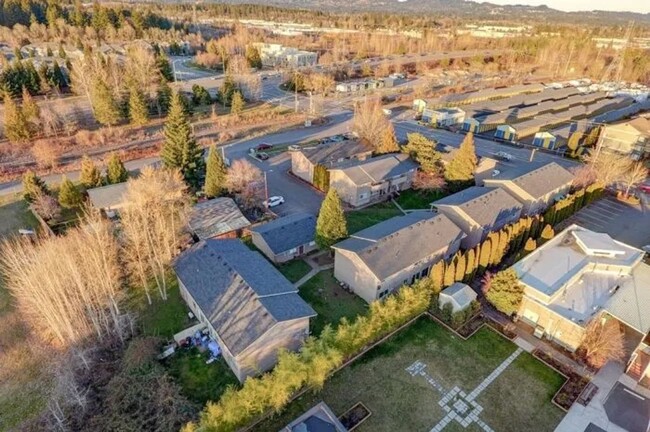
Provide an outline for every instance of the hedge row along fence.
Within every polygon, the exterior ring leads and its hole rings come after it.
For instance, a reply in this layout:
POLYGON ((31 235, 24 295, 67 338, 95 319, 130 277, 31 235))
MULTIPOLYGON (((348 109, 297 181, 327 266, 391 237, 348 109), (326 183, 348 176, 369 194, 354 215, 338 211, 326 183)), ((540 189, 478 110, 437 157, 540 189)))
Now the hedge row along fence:
POLYGON ((405 286, 397 293, 380 302, 372 302, 368 314, 357 317, 353 322, 343 318, 335 329, 328 324, 319 336, 308 338, 299 353, 285 351, 279 352, 278 363, 272 371, 259 377, 247 379, 241 389, 228 388, 218 402, 208 402, 197 423, 189 423, 183 428, 184 432, 212 431, 229 432, 245 426, 258 417, 270 412, 279 412, 291 401, 300 390, 309 389, 320 390, 327 378, 342 365, 366 349, 371 344, 391 334, 406 323, 426 312, 441 289, 459 280, 470 280, 489 267, 500 264, 506 254, 519 253, 529 238, 538 236, 547 217, 548 223, 557 224, 602 194, 602 189, 597 186, 589 186, 570 195, 552 206, 544 216, 524 217, 517 222, 489 235, 483 243, 475 248, 456 255, 448 263, 440 262, 433 266, 430 276, 420 280, 411 286, 405 286))

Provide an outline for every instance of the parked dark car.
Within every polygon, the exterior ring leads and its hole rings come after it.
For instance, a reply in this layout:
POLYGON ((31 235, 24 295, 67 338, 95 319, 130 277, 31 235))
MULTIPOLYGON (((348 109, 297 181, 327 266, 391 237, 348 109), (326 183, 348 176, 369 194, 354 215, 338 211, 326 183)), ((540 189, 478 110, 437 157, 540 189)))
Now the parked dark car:
POLYGON ((263 143, 261 144, 259 144, 256 148, 255 147, 256 151, 261 151, 268 150, 273 148, 273 144, 263 143))

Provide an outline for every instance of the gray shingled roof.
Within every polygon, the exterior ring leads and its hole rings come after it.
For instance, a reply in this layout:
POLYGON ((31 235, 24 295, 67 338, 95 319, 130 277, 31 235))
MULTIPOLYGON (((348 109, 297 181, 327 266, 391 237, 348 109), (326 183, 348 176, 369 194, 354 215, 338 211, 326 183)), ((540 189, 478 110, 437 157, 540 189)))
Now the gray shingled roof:
POLYGON ((311 149, 306 149, 302 151, 307 159, 314 164, 319 164, 327 166, 333 166, 342 162, 348 159, 357 157, 363 154, 369 154, 373 151, 371 147, 360 140, 348 140, 335 143, 319 145, 311 149))
POLYGON ((475 222, 482 227, 487 227, 493 229, 498 229, 509 223, 518 217, 522 208, 521 204, 504 190, 500 188, 494 188, 474 186, 431 203, 434 207, 442 205, 457 207, 465 213, 475 222))
POLYGON ((313 309, 297 295, 297 290, 282 274, 257 252, 251 250, 238 240, 220 240, 210 239, 200 242, 176 259, 173 266, 178 277, 232 354, 237 356, 279 322, 308 317, 317 315, 313 309))
POLYGON ((307 244, 314 240, 315 235, 316 221, 315 216, 307 213, 298 213, 282 217, 268 223, 254 227, 251 231, 259 234, 269 247, 275 254, 283 253, 299 246, 307 244))
POLYGON ((96 208, 100 209, 117 208, 123 205, 125 196, 127 189, 127 182, 119 183, 86 190, 92 205, 96 208))
POLYGON ((192 232, 200 239, 206 239, 244 228, 250 226, 250 223, 242 213, 232 198, 221 197, 199 203, 192 208, 189 218, 188 224, 192 232))
POLYGON ((416 170, 418 165, 405 154, 390 154, 382 156, 376 157, 362 161, 351 161, 335 169, 342 171, 356 186, 379 182, 401 175, 407 172, 416 170))
POLYGON ((486 179, 486 182, 494 180, 498 181, 509 180, 536 199, 540 198, 553 191, 573 181, 574 175, 566 169, 554 162, 544 164, 526 163, 511 169, 507 169, 497 176, 491 179, 486 179))
POLYGON ((349 238, 335 245, 334 249, 342 249, 355 253, 378 279, 382 280, 421 260, 425 259, 465 236, 461 230, 448 218, 444 215, 431 212, 414 212, 406 215, 394 217, 356 233, 349 238))

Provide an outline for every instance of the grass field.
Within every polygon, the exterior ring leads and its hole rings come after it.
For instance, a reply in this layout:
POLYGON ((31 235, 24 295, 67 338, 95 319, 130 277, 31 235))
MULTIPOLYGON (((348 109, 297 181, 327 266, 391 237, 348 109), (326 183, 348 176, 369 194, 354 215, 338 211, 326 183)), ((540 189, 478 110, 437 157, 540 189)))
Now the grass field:
POLYGON ((302 298, 309 303, 319 315, 311 320, 310 326, 312 334, 319 335, 325 325, 329 323, 335 325, 344 317, 351 319, 367 311, 367 305, 361 298, 342 289, 334 277, 332 270, 325 270, 317 274, 299 288, 299 293, 302 298))
POLYGON ((396 202, 405 210, 420 209, 430 209, 430 203, 447 195, 444 191, 418 191, 410 189, 399 193, 401 194, 396 198, 396 202))
MULTIPOLYGON (((12 430, 22 422, 38 414, 44 407, 48 383, 42 372, 43 354, 34 350, 29 342, 25 343, 28 338, 28 331, 18 312, 14 309, 12 299, 0 275, 0 413, 0 430, 12 430)), ((0 240, 16 234, 19 228, 36 228, 39 224, 28 209, 26 201, 20 200, 6 200, 0 203, 0 240)))
POLYGON ((312 269, 306 262, 301 259, 297 259, 277 266, 278 269, 290 282, 295 283, 308 273, 312 269))
MULTIPOLYGON (((284 411, 258 425, 254 430, 260 432, 280 429, 319 401, 324 400, 338 416, 360 401, 371 411, 371 415, 355 430, 360 432, 417 431, 430 431, 446 414, 438 403, 443 395, 431 386, 423 376, 412 376, 405 370, 416 361, 425 362, 427 374, 448 391, 457 386, 468 394, 510 355, 518 347, 485 326, 466 342, 431 320, 423 318, 366 354, 351 365, 336 373, 318 393, 308 392, 289 405, 284 411)), ((563 384, 564 378, 524 351, 474 400, 484 408, 479 418, 496 431, 503 432, 533 430, 538 432, 553 431, 563 416, 563 412, 551 403, 552 396, 563 384)), ((453 420, 442 431, 483 431, 475 422, 465 428, 453 420)))
POLYGON ((348 231, 350 234, 354 233, 383 221, 402 214, 402 213, 392 202, 384 202, 360 210, 352 211, 346 213, 348 231))

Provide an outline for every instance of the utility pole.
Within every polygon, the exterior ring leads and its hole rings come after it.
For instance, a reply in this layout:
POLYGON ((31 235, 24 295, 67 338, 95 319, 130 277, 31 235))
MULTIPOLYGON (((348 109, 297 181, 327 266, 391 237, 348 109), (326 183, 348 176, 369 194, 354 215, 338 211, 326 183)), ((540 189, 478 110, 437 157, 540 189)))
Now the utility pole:
POLYGON ((268 172, 264 171, 264 180, 265 198, 265 202, 268 209, 268 198, 269 200, 268 190, 267 173, 268 172))
POLYGON ((297 70, 294 70, 294 87, 295 107, 295 112, 297 113, 299 108, 298 95, 298 86, 297 77, 298 75, 297 70))

